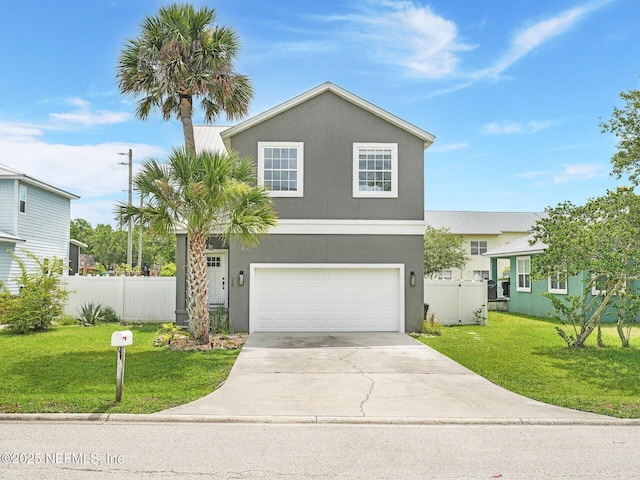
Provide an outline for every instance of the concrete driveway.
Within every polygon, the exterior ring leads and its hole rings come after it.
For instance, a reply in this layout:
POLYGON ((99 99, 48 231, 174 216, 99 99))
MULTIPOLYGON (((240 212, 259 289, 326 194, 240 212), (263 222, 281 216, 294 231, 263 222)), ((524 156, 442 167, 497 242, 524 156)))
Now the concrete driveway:
POLYGON ((604 420, 608 417, 547 405, 512 393, 488 381, 407 335, 398 333, 321 333, 277 334, 255 333, 249 336, 227 380, 218 390, 194 402, 158 413, 165 415, 198 415, 237 418, 274 417, 281 420, 307 417, 340 421, 364 419, 386 421, 428 420, 433 421, 509 421, 572 422, 604 420))

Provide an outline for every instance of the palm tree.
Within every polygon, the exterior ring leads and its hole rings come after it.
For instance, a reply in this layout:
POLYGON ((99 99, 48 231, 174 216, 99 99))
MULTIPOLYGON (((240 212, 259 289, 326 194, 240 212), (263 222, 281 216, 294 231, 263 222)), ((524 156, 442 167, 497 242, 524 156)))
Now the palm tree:
POLYGON ((201 105, 206 122, 212 122, 224 111, 229 121, 241 118, 247 114, 249 103, 253 96, 253 90, 248 78, 235 72, 233 66, 239 50, 239 39, 232 28, 215 26, 215 10, 205 7, 195 10, 193 6, 186 4, 174 4, 160 8, 156 16, 147 16, 142 23, 140 37, 127 40, 118 60, 116 77, 122 93, 131 95, 135 98, 142 96, 137 106, 136 116, 145 121, 152 109, 159 108, 165 120, 175 117, 182 121, 186 149, 195 154, 195 144, 192 119, 194 97, 201 97, 201 105))
POLYGON ((165 164, 152 159, 145 162, 133 181, 145 199, 145 205, 136 207, 121 202, 116 209, 116 215, 122 220, 142 219, 153 233, 164 234, 184 227, 187 231, 187 312, 190 331, 199 343, 208 343, 210 323, 208 307, 208 288, 206 254, 206 247, 209 236, 214 234, 228 244, 231 239, 238 240, 243 247, 257 246, 260 238, 277 220, 270 196, 262 186, 255 186, 255 167, 250 158, 239 158, 237 152, 225 153, 204 152, 195 154, 185 149, 174 149, 165 164))

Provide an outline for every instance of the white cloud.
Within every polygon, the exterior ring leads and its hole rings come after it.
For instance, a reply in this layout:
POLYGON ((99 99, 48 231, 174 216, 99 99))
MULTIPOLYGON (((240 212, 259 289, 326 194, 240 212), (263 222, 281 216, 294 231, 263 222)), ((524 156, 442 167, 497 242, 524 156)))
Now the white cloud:
POLYGON ((68 102, 72 107, 76 107, 74 111, 62 113, 50 113, 49 116, 51 120, 55 122, 69 125, 70 124, 87 126, 100 125, 109 125, 123 122, 131 119, 131 114, 127 112, 114 112, 102 110, 98 111, 92 111, 90 103, 78 98, 71 98, 68 102))
POLYGON ((144 144, 103 143, 73 146, 69 145, 49 143, 42 139, 43 131, 30 126, 11 123, 0 123, 0 162, 37 179, 80 196, 82 199, 72 201, 72 212, 80 211, 86 214, 81 216, 93 222, 112 223, 114 199, 126 200, 126 192, 128 185, 128 171, 126 167, 118 164, 126 157, 116 155, 132 148, 134 155, 134 165, 144 158, 165 156, 166 152, 156 146, 144 144))
POLYGON ((465 149, 469 147, 468 143, 461 142, 459 143, 440 145, 436 145, 430 148, 428 152, 436 153, 434 152, 440 153, 444 152, 455 151, 465 149))
POLYGON ((545 121, 539 121, 517 122, 509 120, 500 122, 493 122, 483 125, 480 129, 480 133, 486 135, 498 135, 521 134, 532 134, 551 127, 557 123, 549 120, 545 121))
POLYGON ((564 171, 557 175, 553 176, 553 180, 556 184, 569 182, 579 180, 589 180, 594 178, 607 177, 608 172, 605 166, 593 164, 577 164, 573 165, 569 165, 565 166, 564 171))
POLYGON ((557 15, 538 22, 517 32, 511 42, 510 47, 504 55, 492 66, 478 71, 473 74, 474 78, 497 77, 520 59, 553 38, 567 31, 586 16, 614 0, 602 0, 592 2, 564 11, 557 15))
POLYGON ((368 53, 384 63, 403 66, 413 75, 425 78, 440 78, 454 72, 460 60, 458 53, 475 48, 460 41, 455 23, 438 15, 428 6, 422 6, 408 0, 399 0, 377 1, 371 0, 362 4, 360 13, 329 17, 322 20, 341 23, 342 27, 332 32, 341 44, 348 43, 354 51, 368 53), (344 42, 345 37, 349 42, 344 42))

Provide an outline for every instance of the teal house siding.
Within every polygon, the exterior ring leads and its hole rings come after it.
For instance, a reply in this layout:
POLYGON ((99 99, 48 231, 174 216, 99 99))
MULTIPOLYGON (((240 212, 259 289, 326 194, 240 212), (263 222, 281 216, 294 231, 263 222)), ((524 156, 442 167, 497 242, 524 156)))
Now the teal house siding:
MULTIPOLYGON (((516 287, 517 283, 516 262, 516 257, 510 257, 510 298, 508 304, 508 312, 517 313, 539 317, 555 316, 555 310, 552 305, 551 300, 542 294, 548 291, 548 279, 531 281, 531 292, 518 291, 516 287)), ((553 295, 559 298, 565 298, 569 296, 579 295, 584 287, 582 277, 574 276, 568 279, 567 294, 562 294, 554 293, 553 295)))

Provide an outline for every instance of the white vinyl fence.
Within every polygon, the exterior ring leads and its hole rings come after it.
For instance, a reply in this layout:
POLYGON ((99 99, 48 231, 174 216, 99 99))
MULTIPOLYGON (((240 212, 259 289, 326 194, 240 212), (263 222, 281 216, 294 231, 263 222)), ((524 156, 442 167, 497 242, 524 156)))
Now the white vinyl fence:
POLYGON ((473 312, 480 310, 480 315, 486 319, 487 315, 488 293, 487 282, 436 280, 424 279, 424 303, 429 305, 428 313, 434 315, 442 325, 463 324, 474 324, 478 321, 473 312))
POLYGON ((91 302, 111 306, 123 321, 159 321, 166 322, 175 320, 176 277, 172 277, 82 276, 64 276, 65 289, 70 292, 65 309, 65 315, 76 316, 83 304, 91 302))

